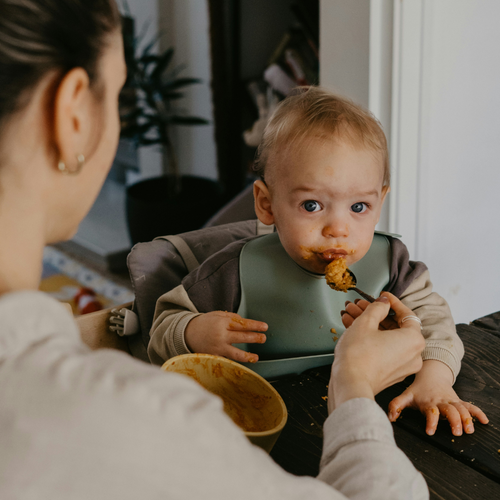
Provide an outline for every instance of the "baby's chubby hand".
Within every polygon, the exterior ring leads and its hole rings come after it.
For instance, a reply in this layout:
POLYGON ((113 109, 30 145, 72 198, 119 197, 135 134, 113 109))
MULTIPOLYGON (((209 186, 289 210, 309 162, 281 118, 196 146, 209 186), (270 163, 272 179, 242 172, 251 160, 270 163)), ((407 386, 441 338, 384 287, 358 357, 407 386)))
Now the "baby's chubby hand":
POLYGON ((267 332, 268 324, 261 322, 243 318, 237 314, 220 311, 213 311, 193 318, 188 324, 185 331, 185 341, 191 352, 212 354, 222 356, 241 362, 258 362, 258 355, 241 350, 231 345, 238 343, 256 343, 263 344, 266 340, 266 335, 258 332, 267 332))
POLYGON ((473 416, 481 423, 487 425, 488 419, 482 410, 471 403, 461 400, 452 387, 452 377, 451 370, 443 363, 437 360, 428 360, 423 363, 421 371, 417 374, 413 383, 399 396, 392 400, 389 406, 389 419, 394 422, 399 416, 402 410, 407 407, 419 410, 426 418, 426 434, 434 435, 440 418, 448 420, 453 435, 460 436, 464 432, 469 435, 474 432, 473 416))

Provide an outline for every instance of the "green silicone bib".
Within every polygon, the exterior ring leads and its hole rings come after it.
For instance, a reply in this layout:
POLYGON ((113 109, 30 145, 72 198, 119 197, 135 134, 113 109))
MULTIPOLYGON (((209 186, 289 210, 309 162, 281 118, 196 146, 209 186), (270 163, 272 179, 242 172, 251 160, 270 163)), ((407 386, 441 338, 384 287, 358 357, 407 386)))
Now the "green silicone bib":
MULTIPOLYGON (((360 297, 354 292, 340 292, 332 290, 326 283, 324 276, 315 275, 301 268, 288 255, 282 246, 277 233, 272 233, 252 240, 245 245, 240 256, 241 303, 237 312, 243 317, 266 322, 269 326, 266 344, 240 344, 236 346, 258 354, 260 362, 247 365, 260 372, 260 365, 270 367, 273 361, 289 359, 306 359, 298 364, 301 370, 317 365, 318 359, 326 359, 328 364, 337 341, 344 330, 340 315, 346 300, 353 301, 360 297), (313 357, 318 357, 314 365, 313 357)), ((377 298, 389 280, 389 242, 384 235, 375 234, 371 247, 363 259, 350 267, 358 279, 358 287, 377 298)), ((295 367, 291 372, 286 366, 292 364, 280 362, 278 372, 272 376, 299 371, 295 367)))

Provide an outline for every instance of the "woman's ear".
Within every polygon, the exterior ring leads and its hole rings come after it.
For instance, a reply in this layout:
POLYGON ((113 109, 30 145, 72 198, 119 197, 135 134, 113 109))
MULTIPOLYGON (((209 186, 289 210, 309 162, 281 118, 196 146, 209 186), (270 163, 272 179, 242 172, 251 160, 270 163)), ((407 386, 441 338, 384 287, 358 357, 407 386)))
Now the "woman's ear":
POLYGON ((263 224, 270 225, 274 224, 274 216, 272 211, 271 202, 271 198, 269 190, 266 184, 262 180, 258 180, 254 182, 254 189, 255 211, 258 218, 263 224))
POLYGON ((88 74, 81 68, 75 68, 66 74, 60 83, 55 94, 54 109, 54 137, 56 149, 59 156, 59 161, 63 161, 69 171, 74 171, 78 164, 78 156, 82 154, 88 157, 88 146, 92 129, 92 98, 88 74))

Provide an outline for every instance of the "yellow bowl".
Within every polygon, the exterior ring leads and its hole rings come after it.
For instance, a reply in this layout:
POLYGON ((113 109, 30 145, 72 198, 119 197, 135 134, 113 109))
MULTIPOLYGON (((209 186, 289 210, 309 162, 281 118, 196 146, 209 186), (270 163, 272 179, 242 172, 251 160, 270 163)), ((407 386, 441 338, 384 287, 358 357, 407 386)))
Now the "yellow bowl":
POLYGON ((242 428, 249 440, 254 444, 270 452, 287 421, 287 409, 279 393, 263 378, 245 366, 225 358, 208 354, 187 354, 174 357, 163 364, 162 369, 187 375, 194 379, 210 392, 220 397, 223 401, 225 411, 240 428, 242 428))

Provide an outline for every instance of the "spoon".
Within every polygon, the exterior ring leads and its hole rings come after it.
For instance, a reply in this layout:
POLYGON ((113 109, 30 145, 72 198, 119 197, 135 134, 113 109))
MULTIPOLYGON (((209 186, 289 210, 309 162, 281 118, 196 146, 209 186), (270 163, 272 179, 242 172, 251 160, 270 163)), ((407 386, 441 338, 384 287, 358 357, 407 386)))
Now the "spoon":
POLYGON ((353 290, 354 291, 366 300, 371 303, 375 302, 375 298, 356 287, 357 283, 357 279, 353 272, 349 269, 346 269, 346 272, 350 275, 352 282, 354 286, 349 287, 349 290, 353 290))
MULTIPOLYGON (((356 287, 357 283, 357 279, 353 272, 349 269, 346 269, 346 272, 350 275, 353 286, 351 286, 347 289, 354 291, 355 292, 366 300, 371 303, 375 302, 376 299, 372 296, 364 292, 358 288, 356 287)), ((391 309, 390 310, 388 316, 394 316, 395 312, 391 309)))

